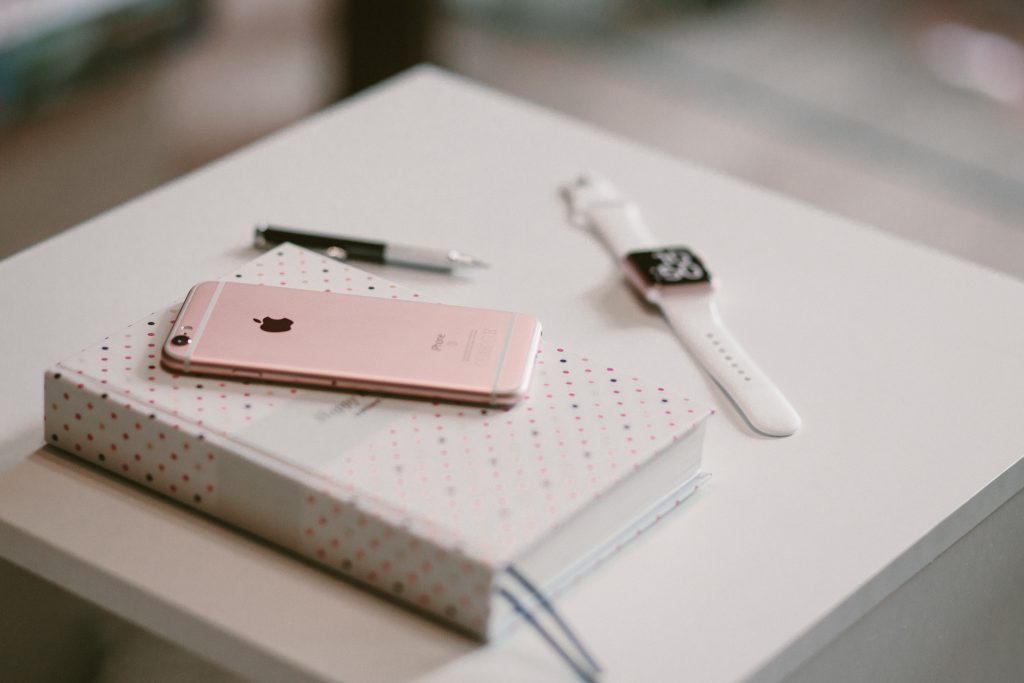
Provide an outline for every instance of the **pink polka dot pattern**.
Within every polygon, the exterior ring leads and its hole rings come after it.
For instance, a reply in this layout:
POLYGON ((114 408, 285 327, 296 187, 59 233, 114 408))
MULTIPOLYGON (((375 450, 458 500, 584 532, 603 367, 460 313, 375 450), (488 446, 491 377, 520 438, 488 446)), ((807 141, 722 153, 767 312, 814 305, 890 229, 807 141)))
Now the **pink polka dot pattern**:
POLYGON ((665 390, 545 342, 537 361, 535 376, 528 398, 510 410, 492 410, 445 404, 416 404, 386 429, 324 468, 329 477, 384 499, 410 518, 428 520, 449 535, 438 543, 458 544, 486 562, 498 564, 513 560, 542 534, 553 529, 666 448, 708 412, 665 390))
POLYGON ((220 487, 218 462, 227 455, 223 449, 208 442, 199 430, 168 423, 155 411, 148 411, 136 402, 123 400, 110 392, 88 393, 82 376, 65 374, 58 370, 46 374, 44 385, 48 403, 44 419, 44 428, 48 443, 73 453, 93 463, 186 504, 217 515, 220 487))
POLYGON ((483 633, 490 610, 489 595, 495 567, 463 554, 459 548, 435 543, 429 535, 410 534, 409 519, 394 519, 387 510, 376 509, 372 504, 362 508, 354 508, 339 499, 336 490, 327 489, 320 492, 309 492, 305 500, 300 552, 346 575, 368 584, 381 591, 412 603, 419 610, 429 612, 458 624, 471 632, 483 633))
MULTIPOLYGON (((168 307, 61 363, 46 375, 46 435, 50 443, 170 497, 266 535, 337 572, 483 636, 487 629, 492 578, 504 565, 667 448, 709 414, 688 399, 544 340, 528 398, 510 410, 499 410, 385 398, 387 423, 312 469, 300 453, 260 452, 240 436, 287 405, 330 407, 338 401, 339 392, 178 375, 160 367, 160 346, 172 326, 178 307, 168 307), (238 512, 254 505, 250 481, 280 475, 279 527, 265 529, 238 512)), ((223 279, 419 301, 419 295, 382 279, 299 248, 285 244, 223 279)))

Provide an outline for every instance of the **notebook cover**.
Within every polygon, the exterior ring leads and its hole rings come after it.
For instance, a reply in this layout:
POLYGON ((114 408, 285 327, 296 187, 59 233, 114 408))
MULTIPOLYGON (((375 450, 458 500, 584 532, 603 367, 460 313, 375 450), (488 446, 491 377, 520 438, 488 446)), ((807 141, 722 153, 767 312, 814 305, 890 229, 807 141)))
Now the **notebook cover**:
MULTIPOLYGON (((179 304, 163 309, 51 368, 46 374, 46 439, 53 445, 187 505, 248 530, 479 637, 488 635, 492 613, 490 599, 496 575, 525 550, 698 427, 712 411, 668 390, 544 339, 527 399, 511 409, 495 409, 173 374, 160 367, 159 350, 178 310, 179 304)), ((222 279, 420 301, 417 292, 293 245, 282 245, 222 279)))

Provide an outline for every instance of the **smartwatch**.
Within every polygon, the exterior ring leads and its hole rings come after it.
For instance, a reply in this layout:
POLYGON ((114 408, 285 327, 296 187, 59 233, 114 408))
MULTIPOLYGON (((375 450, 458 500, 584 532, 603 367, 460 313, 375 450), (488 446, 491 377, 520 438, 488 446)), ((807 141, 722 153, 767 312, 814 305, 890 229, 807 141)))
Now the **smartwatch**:
POLYGON ((757 366, 723 324, 713 297, 714 279, 703 260, 687 246, 660 246, 648 228, 636 204, 625 199, 611 183, 597 176, 584 175, 563 189, 573 221, 589 228, 598 235, 619 262, 626 279, 648 301, 658 307, 676 335, 695 359, 730 399, 753 429, 765 435, 782 437, 794 434, 800 428, 800 417, 778 388, 757 366))

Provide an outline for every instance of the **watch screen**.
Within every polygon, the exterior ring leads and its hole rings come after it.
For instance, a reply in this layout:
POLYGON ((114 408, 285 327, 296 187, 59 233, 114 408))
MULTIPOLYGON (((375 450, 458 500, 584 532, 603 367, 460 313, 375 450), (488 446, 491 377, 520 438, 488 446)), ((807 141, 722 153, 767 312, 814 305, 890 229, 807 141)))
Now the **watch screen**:
POLYGON ((637 251, 629 253, 626 257, 640 276, 650 285, 671 286, 710 282, 710 274, 697 256, 685 247, 666 247, 650 251, 637 251))

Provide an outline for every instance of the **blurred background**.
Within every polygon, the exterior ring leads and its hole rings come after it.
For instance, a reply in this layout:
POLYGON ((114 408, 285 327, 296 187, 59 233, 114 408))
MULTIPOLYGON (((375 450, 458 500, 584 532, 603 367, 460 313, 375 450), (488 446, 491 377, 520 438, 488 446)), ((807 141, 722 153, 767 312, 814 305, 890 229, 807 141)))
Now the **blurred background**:
MULTIPOLYGON (((21 250, 368 87, 418 62, 429 61, 519 97, 577 117, 626 137, 1017 277, 1024 277, 1024 1, 1004 0, 288 0, 0 0, 0 259, 21 250)), ((229 676, 0 561, 0 679, 23 681, 235 680, 229 676)))
POLYGON ((15 252, 373 84, 417 62, 428 61, 652 146, 1022 278, 1024 272, 1024 2, 1006 0, 566 0, 0 0, 0 258, 15 252))

